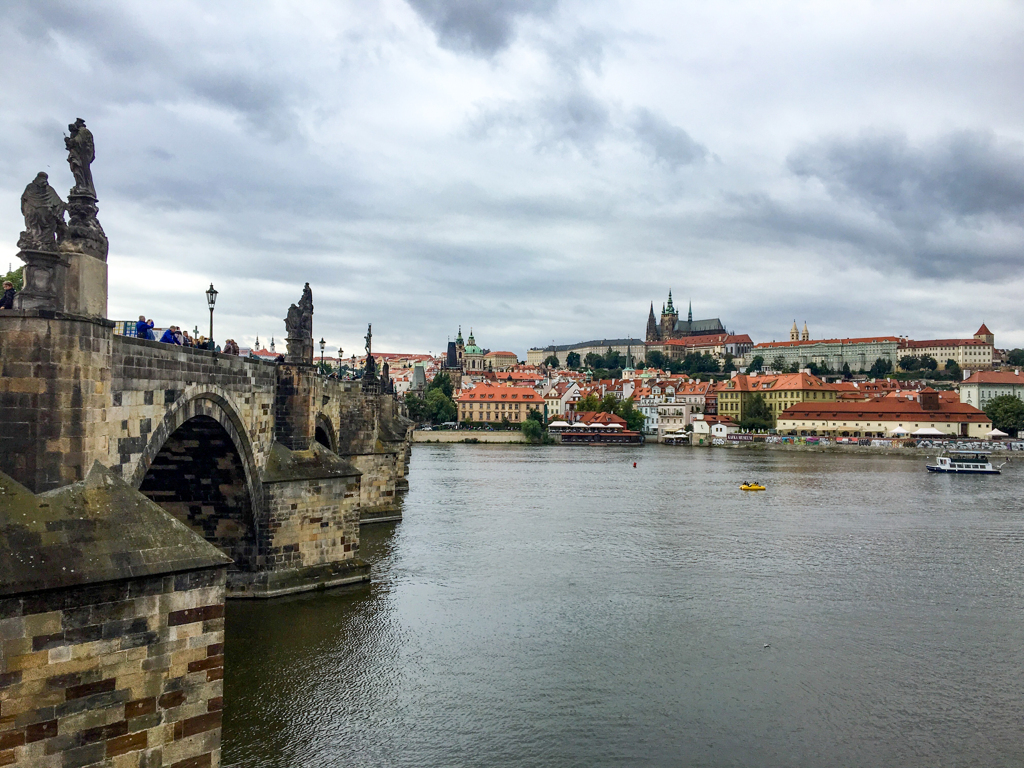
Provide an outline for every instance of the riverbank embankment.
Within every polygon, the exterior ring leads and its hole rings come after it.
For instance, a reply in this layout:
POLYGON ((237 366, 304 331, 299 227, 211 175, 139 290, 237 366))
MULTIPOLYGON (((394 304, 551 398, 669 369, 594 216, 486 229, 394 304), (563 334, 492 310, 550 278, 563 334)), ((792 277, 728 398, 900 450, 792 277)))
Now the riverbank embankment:
POLYGON ((413 430, 413 443, 468 443, 473 444, 482 443, 524 444, 528 442, 520 431, 500 431, 454 430, 413 430))

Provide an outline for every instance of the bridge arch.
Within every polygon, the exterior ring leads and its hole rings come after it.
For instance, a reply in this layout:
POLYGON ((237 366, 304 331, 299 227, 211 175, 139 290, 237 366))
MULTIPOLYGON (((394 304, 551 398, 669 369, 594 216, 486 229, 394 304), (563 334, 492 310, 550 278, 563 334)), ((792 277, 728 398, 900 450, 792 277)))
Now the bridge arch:
POLYGON ((318 412, 315 421, 315 441, 336 454, 338 449, 336 432, 330 419, 323 412, 318 412))
POLYGON ((243 422, 229 396, 215 387, 195 385, 187 388, 171 407, 153 433, 130 479, 131 484, 235 559, 236 567, 246 570, 258 570, 260 558, 259 526, 262 495, 254 453, 243 422))

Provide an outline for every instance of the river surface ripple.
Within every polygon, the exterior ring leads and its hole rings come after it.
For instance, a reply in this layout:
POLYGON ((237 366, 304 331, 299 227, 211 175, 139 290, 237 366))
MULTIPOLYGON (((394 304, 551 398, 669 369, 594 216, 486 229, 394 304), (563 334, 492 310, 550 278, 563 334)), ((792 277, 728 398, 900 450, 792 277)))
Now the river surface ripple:
POLYGON ((267 602, 228 605, 223 765, 240 767, 389 766, 993 766, 1024 764, 1022 660, 1024 589, 1024 512, 1019 501, 1024 465, 1008 465, 1000 477, 930 475, 919 458, 717 449, 415 445, 402 523, 363 527, 362 556, 373 563, 372 585, 267 602), (764 493, 741 493, 737 485, 751 478, 769 486, 764 493))

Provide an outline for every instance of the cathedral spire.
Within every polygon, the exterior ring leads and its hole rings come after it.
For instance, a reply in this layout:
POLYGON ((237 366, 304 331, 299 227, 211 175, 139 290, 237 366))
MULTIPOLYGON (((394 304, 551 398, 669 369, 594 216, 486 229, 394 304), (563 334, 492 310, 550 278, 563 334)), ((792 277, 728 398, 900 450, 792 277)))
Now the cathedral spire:
POLYGON ((672 293, 670 288, 668 295, 667 310, 668 313, 673 314, 675 313, 675 309, 673 303, 672 293))
POLYGON ((651 303, 646 332, 646 341, 656 341, 659 337, 659 331, 657 321, 653 309, 653 300, 651 303))
POLYGON ((692 299, 689 303, 687 321, 692 324, 692 299))

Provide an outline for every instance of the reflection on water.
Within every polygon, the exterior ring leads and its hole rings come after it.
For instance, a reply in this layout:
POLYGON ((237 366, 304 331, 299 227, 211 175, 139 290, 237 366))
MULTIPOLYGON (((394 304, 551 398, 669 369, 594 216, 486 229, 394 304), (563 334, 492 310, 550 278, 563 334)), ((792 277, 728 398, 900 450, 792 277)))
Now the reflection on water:
POLYGON ((929 475, 918 458, 648 447, 416 446, 403 522, 363 528, 361 550, 374 569, 370 586, 260 603, 229 604, 223 764, 230 766, 747 766, 1024 765, 1020 732, 1024 517, 1018 498, 1023 469, 1010 465, 1000 477, 929 475), (749 494, 737 489, 745 479, 765 482, 768 492, 749 494))

